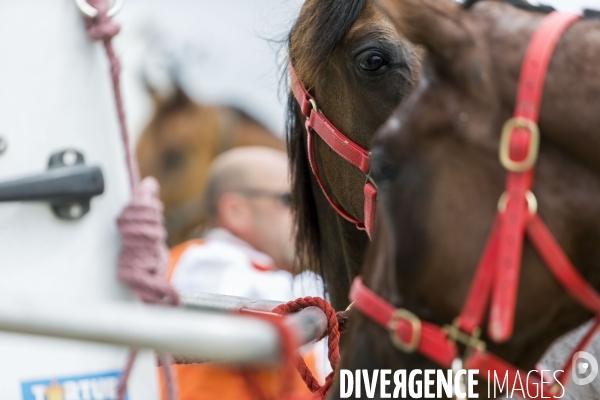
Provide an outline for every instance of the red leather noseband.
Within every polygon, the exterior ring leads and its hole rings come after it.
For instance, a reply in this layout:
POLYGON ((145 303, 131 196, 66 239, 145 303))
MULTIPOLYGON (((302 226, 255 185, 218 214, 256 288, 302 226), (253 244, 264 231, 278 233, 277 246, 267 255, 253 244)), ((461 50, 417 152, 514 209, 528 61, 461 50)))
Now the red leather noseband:
POLYGON ((557 380, 544 381, 542 376, 528 382, 532 389, 543 383, 554 393, 568 380, 573 355, 587 346, 600 326, 600 295, 580 274, 569 260, 537 213, 537 201, 532 191, 535 165, 538 153, 540 139, 537 125, 547 70, 556 44, 566 29, 579 19, 579 15, 553 12, 543 19, 530 41, 522 66, 514 115, 504 126, 501 136, 500 161, 507 171, 506 188, 499 201, 496 219, 461 312, 452 325, 441 327, 422 321, 407 310, 395 308, 366 287, 359 278, 354 281, 350 296, 356 308, 367 317, 388 329, 399 349, 409 352, 417 351, 443 367, 449 367, 452 359, 458 352, 457 343, 464 345, 467 350, 463 359, 466 368, 479 369, 480 375, 487 378, 488 371, 507 372, 512 383, 517 373, 528 374, 485 351, 485 345, 479 338, 481 326, 489 304, 489 338, 499 343, 508 340, 512 335, 523 244, 525 235, 556 279, 573 298, 596 315, 596 322, 567 359, 557 380))
POLYGON ((301 109, 302 114, 306 117, 307 144, 309 163, 313 173, 322 191, 330 204, 340 216, 356 225, 359 230, 365 230, 371 239, 372 237, 377 189, 370 176, 370 153, 351 140, 336 128, 318 109, 315 99, 311 96, 297 76, 293 66, 290 62, 289 68, 292 91, 301 109), (335 202, 333 198, 327 191, 320 176, 318 167, 315 157, 314 132, 336 153, 345 160, 356 167, 365 174, 365 182, 363 190, 364 198, 364 223, 351 215, 335 202))

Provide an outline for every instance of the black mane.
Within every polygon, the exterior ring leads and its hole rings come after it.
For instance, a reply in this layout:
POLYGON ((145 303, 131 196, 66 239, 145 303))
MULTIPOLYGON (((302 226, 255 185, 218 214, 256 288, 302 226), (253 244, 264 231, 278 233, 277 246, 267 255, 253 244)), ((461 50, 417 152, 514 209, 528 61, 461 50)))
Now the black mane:
MULTIPOLYGON (((504 0, 505 2, 510 4, 518 8, 529 11, 539 12, 547 14, 552 12, 557 10, 551 6, 542 4, 538 5, 533 5, 529 3, 525 0, 504 0)), ((588 19, 600 19, 600 11, 593 9, 583 9, 583 18, 588 19)), ((461 7, 468 9, 478 2, 483 0, 465 0, 461 7)))
MULTIPOLYGON (((510 4, 518 8, 525 10, 539 12, 547 14, 556 10, 551 6, 542 4, 536 5, 531 4, 524 0, 504 0, 505 2, 510 4)), ((483 0, 465 0, 462 6, 466 9, 472 7, 476 3, 483 0)))
POLYGON ((600 19, 600 10, 590 9, 585 9, 583 13, 583 14, 585 18, 594 19, 600 19))
MULTIPOLYGON (((298 76, 310 89, 316 77, 330 61, 333 54, 355 22, 363 10, 366 0, 307 0, 303 6, 300 14, 288 38, 289 59, 293 63, 298 76)), ((311 174, 305 142, 304 125, 305 120, 295 99, 290 91, 288 96, 286 137, 290 167, 292 194, 292 209, 296 231, 296 250, 300 269, 309 268, 321 274, 320 245, 321 238, 314 195, 311 185, 311 174)))

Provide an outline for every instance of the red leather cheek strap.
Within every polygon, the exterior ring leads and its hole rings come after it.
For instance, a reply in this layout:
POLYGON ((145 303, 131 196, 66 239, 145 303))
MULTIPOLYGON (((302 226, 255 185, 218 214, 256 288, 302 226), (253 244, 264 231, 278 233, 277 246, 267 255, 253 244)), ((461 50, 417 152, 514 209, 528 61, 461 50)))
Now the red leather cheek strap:
POLYGON ((294 96, 300 107, 302 115, 308 118, 312 110, 313 106, 310 101, 315 99, 308 93, 301 81, 299 81, 294 68, 290 62, 289 66, 289 70, 291 85, 292 92, 294 96))
POLYGON ((369 170, 370 161, 368 152, 350 140, 334 127, 332 123, 325 118, 320 112, 312 111, 307 124, 321 137, 325 143, 341 157, 359 169, 366 174, 369 170))
POLYGON ((507 189, 508 201, 506 211, 498 214, 497 234, 499 243, 494 278, 490 315, 490 323, 488 329, 490 337, 497 342, 502 342, 507 340, 511 337, 513 329, 514 313, 516 302, 522 255, 523 240, 528 213, 528 209, 525 197, 526 193, 531 187, 532 176, 530 172, 518 174, 509 174, 507 181, 507 189))
POLYGON ((508 171, 506 181, 506 209, 500 212, 497 226, 499 242, 490 312, 489 335, 495 342, 503 342, 509 339, 512 335, 523 246, 526 225, 531 213, 527 197, 533 186, 533 169, 535 158, 530 166, 522 169, 509 166, 513 162, 522 163, 528 154, 538 153, 539 135, 537 126, 546 76, 553 52, 564 31, 581 16, 574 14, 554 12, 544 18, 534 33, 528 45, 523 62, 517 91, 515 112, 512 121, 520 122, 501 135, 509 134, 508 142, 500 145, 508 147, 509 161, 501 160, 508 171))
POLYGON ((315 147, 312 128, 309 125, 309 119, 306 123, 307 137, 307 142, 309 163, 311 167, 313 174, 319 185, 324 195, 330 204, 335 210, 338 214, 348 221, 356 224, 361 230, 362 222, 349 214, 335 202, 326 189, 320 177, 318 166, 315 159, 315 147))
POLYGON ((370 238, 372 237, 375 209, 375 204, 377 189, 367 178, 363 191, 364 195, 364 222, 353 216, 335 202, 332 195, 327 191, 319 173, 315 155, 313 132, 317 134, 334 152, 368 176, 370 168, 370 153, 352 141, 342 133, 321 113, 316 108, 316 102, 306 89, 295 73, 294 67, 290 63, 289 67, 292 91, 300 107, 302 113, 307 119, 305 125, 307 133, 307 142, 309 163, 312 171, 323 193, 330 204, 339 215, 356 226, 360 230, 365 230, 370 238))
POLYGON ((364 187, 364 195, 365 199, 364 210, 364 223, 368 236, 372 239, 375 217, 375 209, 377 190, 372 183, 368 182, 364 187))

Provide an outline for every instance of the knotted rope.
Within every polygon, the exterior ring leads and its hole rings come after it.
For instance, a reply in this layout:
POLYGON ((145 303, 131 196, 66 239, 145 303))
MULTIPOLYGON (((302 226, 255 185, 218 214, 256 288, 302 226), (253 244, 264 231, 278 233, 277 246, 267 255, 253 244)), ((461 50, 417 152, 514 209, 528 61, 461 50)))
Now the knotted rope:
POLYGON ((128 283, 132 291, 142 300, 147 303, 177 305, 179 301, 178 295, 169 282, 164 279, 169 260, 169 251, 165 243, 166 237, 166 231, 163 225, 164 220, 162 202, 158 199, 159 183, 152 177, 147 177, 135 187, 132 198, 117 220, 122 240, 122 247, 118 261, 118 278, 128 283))
POLYGON ((242 370, 242 374, 253 397, 258 400, 308 400, 293 395, 291 385, 294 366, 313 395, 310 400, 323 400, 332 384, 340 360, 339 347, 340 332, 338 325, 338 317, 345 319, 345 314, 336 313, 329 303, 322 298, 309 296, 294 300, 278 306, 271 311, 274 313, 283 316, 311 306, 318 307, 325 313, 328 324, 327 329, 319 340, 328 337, 328 357, 333 370, 326 378, 325 383, 321 386, 297 351, 298 346, 296 334, 285 324, 282 318, 267 314, 255 314, 256 317, 268 320, 279 330, 282 341, 282 356, 283 362, 281 382, 282 386, 278 395, 274 397, 266 396, 257 383, 252 377, 248 370, 242 370))
POLYGON ((296 368, 302 378, 311 392, 315 394, 315 398, 319 399, 323 399, 332 385, 336 370, 340 361, 339 346, 340 333, 338 322, 338 317, 335 311, 327 301, 321 298, 307 296, 309 297, 300 298, 278 306, 272 312, 282 315, 286 315, 311 306, 318 307, 325 313, 328 323, 328 327, 324 334, 319 340, 328 337, 328 357, 333 370, 326 378, 324 385, 321 386, 306 364, 303 358, 298 355, 296 361, 296 368))
POLYGON ((338 322, 338 329, 340 334, 346 332, 349 328, 350 323, 349 322, 348 310, 343 310, 345 311, 339 311, 336 313, 336 317, 338 322))
MULTIPOLYGON (((103 42, 110 66, 110 71, 115 101, 132 194, 132 198, 117 220, 122 240, 122 247, 118 261, 118 278, 127 283, 133 292, 145 303, 179 305, 178 294, 164 278, 168 263, 169 252, 165 242, 166 232, 164 226, 163 207, 158 197, 159 189, 158 182, 153 178, 147 178, 140 182, 140 177, 135 157, 131 150, 120 86, 120 64, 112 45, 112 38, 119 33, 121 27, 107 15, 110 5, 109 0, 87 0, 90 5, 98 10, 97 17, 84 19, 89 39, 103 42)), ((170 355, 160 355, 160 360, 165 372, 168 399, 176 400, 177 392, 171 367, 172 361, 170 355)), ((118 391, 118 399, 122 400, 125 396, 127 381, 134 364, 136 352, 131 351, 120 381, 118 391)))

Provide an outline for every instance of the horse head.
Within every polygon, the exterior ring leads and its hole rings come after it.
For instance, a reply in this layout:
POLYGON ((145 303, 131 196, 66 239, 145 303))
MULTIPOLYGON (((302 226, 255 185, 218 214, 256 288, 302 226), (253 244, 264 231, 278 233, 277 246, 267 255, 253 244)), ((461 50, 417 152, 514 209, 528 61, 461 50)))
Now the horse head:
POLYGON ((208 169, 213 159, 222 152, 234 147, 248 145, 260 145, 285 150, 285 144, 262 124, 241 110, 231 107, 196 103, 179 86, 175 85, 172 91, 164 95, 151 90, 155 105, 155 112, 151 121, 141 135, 137 147, 137 155, 142 176, 154 176, 161 184, 161 199, 165 208, 165 224, 168 231, 168 244, 173 246, 187 239, 194 230, 206 222, 205 209, 203 202, 208 169))
MULTIPOLYGON (((378 133, 373 148, 372 173, 379 187, 379 219, 373 247, 368 254, 363 271, 365 285, 395 307, 408 310, 421 321, 438 326, 451 326, 464 304, 498 209, 507 205, 500 199, 504 191, 507 171, 498 160, 500 137, 503 126, 513 113, 523 57, 531 37, 548 11, 519 1, 469 1, 463 7, 449 2, 433 0, 377 0, 405 36, 428 49, 422 74, 416 89, 395 111, 378 133)), ((600 48, 598 20, 583 19, 570 26, 559 40, 548 69, 539 122, 541 141, 532 191, 537 198, 537 212, 577 270, 594 287, 599 289, 600 237, 600 196, 600 138, 595 131, 600 121, 600 116, 587 101, 600 92, 600 72, 596 67, 600 48)), ((575 301, 552 274, 530 241, 524 240, 512 336, 498 341, 485 323, 481 328, 488 352, 525 370, 532 370, 542 354, 556 338, 590 318, 592 314, 575 301)), ((395 369, 440 368, 419 352, 408 354, 394 346, 387 331, 356 311, 350 338, 345 349, 342 368, 391 368, 395 369)), ((480 398, 486 398, 485 385, 480 385, 480 398)))
MULTIPOLYGON (((306 0, 289 37, 289 57, 299 79, 314 98, 319 111, 349 139, 364 149, 369 149, 376 129, 382 124, 402 98, 411 90, 420 70, 420 59, 418 50, 396 31, 392 23, 369 0, 306 0)), ((367 234, 357 230, 353 224, 340 217, 328 203, 309 168, 305 119, 295 98, 290 93, 288 120, 288 149, 292 174, 293 208, 297 230, 297 251, 301 266, 307 266, 323 274, 335 308, 345 307, 350 281, 358 274, 368 240, 367 234)), ((315 145, 315 157, 324 187, 339 207, 357 220, 364 221, 363 211, 365 174, 338 155, 325 143, 317 137, 315 145)))

